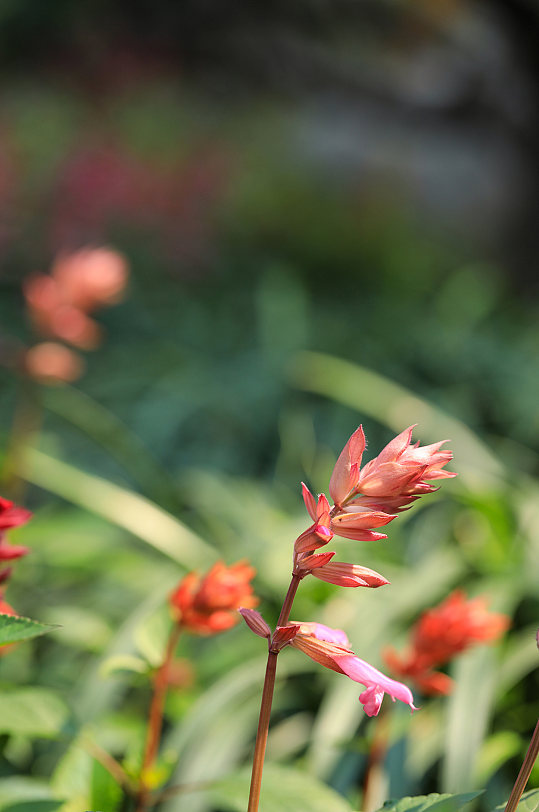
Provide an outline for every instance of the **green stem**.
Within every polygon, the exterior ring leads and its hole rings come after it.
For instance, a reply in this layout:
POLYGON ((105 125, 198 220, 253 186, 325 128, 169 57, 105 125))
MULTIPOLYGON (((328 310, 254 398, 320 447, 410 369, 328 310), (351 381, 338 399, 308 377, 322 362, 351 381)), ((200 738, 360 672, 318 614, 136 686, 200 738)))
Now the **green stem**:
POLYGON ((515 812, 526 785, 535 762, 539 753, 539 720, 538 720, 522 765, 505 808, 505 812, 515 812))
MULTIPOLYGON (((260 713, 255 746, 248 808, 248 812, 257 812, 260 798, 262 777, 269 727, 275 681, 278 651, 272 650, 270 643, 262 696, 260 713)), ((285 626, 288 622, 293 602, 301 579, 300 575, 293 574, 291 582, 282 606, 277 625, 285 626)))

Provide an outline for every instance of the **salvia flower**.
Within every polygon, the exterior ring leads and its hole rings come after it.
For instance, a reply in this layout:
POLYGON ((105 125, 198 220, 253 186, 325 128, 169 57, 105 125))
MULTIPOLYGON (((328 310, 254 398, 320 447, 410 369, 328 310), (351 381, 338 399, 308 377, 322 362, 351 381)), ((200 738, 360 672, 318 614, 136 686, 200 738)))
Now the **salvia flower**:
POLYGON ((486 599, 480 597, 468 600, 462 590, 455 590, 438 606, 423 613, 412 631, 412 642, 406 655, 400 655, 390 648, 384 653, 385 661, 394 673, 412 679, 423 694, 449 694, 453 683, 449 676, 433 669, 444 665, 460 653, 472 646, 479 643, 491 642, 499 638, 509 626, 509 618, 505 615, 488 611, 486 599))
POLYGON ((445 441, 422 447, 418 443, 412 444, 413 425, 397 436, 371 461, 361 468, 366 442, 362 425, 350 437, 334 466, 329 485, 329 492, 335 504, 331 507, 324 493, 317 498, 302 484, 304 503, 314 523, 297 538, 294 547, 294 574, 303 577, 309 573, 322 580, 342 586, 359 586, 378 587, 389 583, 382 575, 357 565, 332 562, 333 553, 313 553, 326 544, 336 535, 349 539, 363 541, 374 541, 386 538, 386 534, 377 530, 397 518, 398 513, 409 508, 420 495, 432 492, 437 489, 425 481, 457 476, 442 469, 452 458, 452 452, 440 449, 445 441))
MULTIPOLYGON (((365 690, 359 695, 359 701, 363 704, 365 712, 368 716, 374 716, 378 714, 385 693, 389 694, 394 701, 398 699, 408 705, 413 712, 415 708, 411 691, 407 686, 388 677, 377 669, 355 655, 351 649, 345 631, 331 628, 319 623, 309 622, 291 623, 285 626, 277 628, 270 643, 270 648, 274 651, 278 651, 287 644, 300 650, 316 662, 365 686, 365 690)), ((261 625, 259 619, 264 623, 259 613, 244 609, 242 613, 247 623, 256 633, 261 634, 253 627, 261 625), (255 614, 259 618, 252 618, 255 614)))
POLYGON ((191 632, 204 635, 214 634, 229 629, 239 621, 237 610, 241 606, 249 608, 257 605, 258 599, 254 596, 252 587, 250 583, 256 572, 245 560, 228 567, 222 562, 216 563, 204 577, 194 571, 185 576, 170 596, 169 602, 174 619, 191 632))

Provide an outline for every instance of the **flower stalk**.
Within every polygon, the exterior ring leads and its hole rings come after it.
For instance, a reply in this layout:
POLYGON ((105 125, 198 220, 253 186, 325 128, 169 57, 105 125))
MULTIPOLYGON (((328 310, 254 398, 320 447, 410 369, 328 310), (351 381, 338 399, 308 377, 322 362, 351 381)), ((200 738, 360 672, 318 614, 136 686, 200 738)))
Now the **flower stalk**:
MULTIPOLYGON (((267 664, 261 702, 261 706, 254 753, 248 808, 248 812, 257 812, 259 805, 263 768, 269 728, 277 665, 278 648, 274 649, 270 639, 267 664)), ((293 574, 289 587, 282 606, 277 625, 279 627, 286 626, 289 619, 294 599, 301 579, 301 575, 293 574)))

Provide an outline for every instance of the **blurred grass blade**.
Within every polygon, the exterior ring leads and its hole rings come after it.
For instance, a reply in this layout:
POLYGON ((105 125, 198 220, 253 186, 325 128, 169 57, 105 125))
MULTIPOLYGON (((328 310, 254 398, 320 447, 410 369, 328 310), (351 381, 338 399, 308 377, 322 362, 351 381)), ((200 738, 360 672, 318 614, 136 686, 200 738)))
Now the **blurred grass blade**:
POLYGON ((159 504, 165 496, 166 502, 175 505, 179 501, 173 490, 170 478, 165 469, 159 464, 139 437, 132 431, 112 412, 77 388, 65 385, 59 390, 49 388, 45 390, 45 404, 46 408, 68 421, 101 446, 118 461, 149 497, 159 504))
POLYGON ((451 440, 451 447, 459 462, 459 469, 467 486, 492 484, 504 474, 503 466, 487 447, 467 426, 406 388, 365 367, 321 353, 303 352, 297 355, 290 370, 291 381, 298 387, 327 397, 386 424, 396 432, 400 432, 408 425, 418 423, 422 440, 431 442, 447 438, 451 440))
POLYGON ((133 534, 187 568, 205 567, 216 559, 216 551, 172 515, 144 497, 101 478, 84 472, 41 451, 31 448, 26 453, 18 472, 25 480, 103 517, 133 534))
POLYGON ((4 645, 22 641, 28 639, 45 634, 57 628, 57 626, 43 624, 24 617, 10 615, 4 614, 0 614, 0 647, 4 645))
POLYGON ((448 712, 446 745, 442 767, 442 787, 448 791, 466 791, 472 788, 475 783, 479 755, 488 727, 493 707, 497 674, 496 653, 493 649, 482 646, 461 656, 456 662, 454 671, 455 687, 448 701, 448 712))

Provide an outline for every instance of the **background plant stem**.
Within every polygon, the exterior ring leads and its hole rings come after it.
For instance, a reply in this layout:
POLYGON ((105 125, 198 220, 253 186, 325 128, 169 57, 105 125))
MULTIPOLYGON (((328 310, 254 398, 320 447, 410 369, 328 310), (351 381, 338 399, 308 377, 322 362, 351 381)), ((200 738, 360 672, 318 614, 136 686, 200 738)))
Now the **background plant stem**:
POLYGON ((137 812, 144 812, 148 807, 150 795, 150 790, 147 784, 147 775, 155 761, 159 748, 163 723, 163 714, 169 678, 170 667, 182 629, 181 623, 174 623, 168 641, 164 659, 155 676, 154 683, 154 689, 149 714, 144 756, 140 777, 140 785, 137 797, 137 812))

